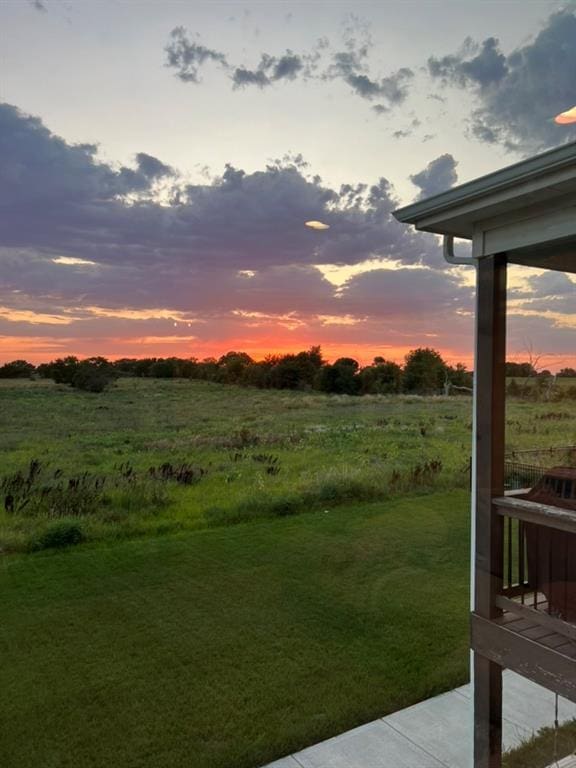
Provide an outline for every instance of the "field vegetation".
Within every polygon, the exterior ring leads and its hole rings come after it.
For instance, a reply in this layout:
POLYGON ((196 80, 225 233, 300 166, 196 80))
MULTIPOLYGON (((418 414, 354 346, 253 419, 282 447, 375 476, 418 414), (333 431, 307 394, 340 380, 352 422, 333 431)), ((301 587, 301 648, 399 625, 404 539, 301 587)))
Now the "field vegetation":
POLYGON ((471 431, 469 398, 436 398, 432 410, 428 401, 416 396, 367 396, 360 398, 288 391, 264 391, 197 381, 124 378, 104 394, 95 396, 48 380, 0 381, 2 443, 0 447, 2 474, 0 481, 4 504, 0 514, 0 546, 5 552, 38 549, 55 524, 69 523, 86 540, 121 538, 240 522, 261 517, 280 517, 306 511, 322 511, 349 501, 364 502, 417 492, 467 487, 471 431))
MULTIPOLYGON (((0 381, 1 476, 0 547, 3 552, 28 551, 62 543, 152 535, 328 509, 353 500, 360 503, 418 493, 468 487, 471 437, 471 400, 466 396, 370 395, 359 397, 287 390, 265 390, 193 380, 123 377, 103 394, 95 395, 46 379, 5 379, 0 381)), ((576 404, 569 397, 555 400, 510 398, 507 419, 508 450, 576 443, 576 404)), ((572 379, 563 379, 558 388, 569 393, 572 379)))
MULTIPOLYGON (((471 403, 469 396, 367 395, 362 397, 287 389, 263 389, 191 379, 120 376, 100 394, 43 378, 21 376, 0 380, 0 590, 3 598, 0 637, 0 718, 0 764, 16 768, 121 765, 129 767, 250 768, 464 682, 467 676, 468 510, 471 403)), ((522 395, 508 398, 506 447, 511 450, 576 443, 576 406, 569 393, 571 378, 558 380, 554 397, 532 377, 518 377, 522 395)))

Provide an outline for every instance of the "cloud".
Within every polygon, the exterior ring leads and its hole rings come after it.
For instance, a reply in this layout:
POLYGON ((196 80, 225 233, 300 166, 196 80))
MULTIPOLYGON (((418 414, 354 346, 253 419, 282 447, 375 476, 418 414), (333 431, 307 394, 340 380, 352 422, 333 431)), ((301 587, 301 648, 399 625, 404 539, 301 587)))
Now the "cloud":
POLYGON ((35 10, 41 12, 46 12, 47 10, 45 3, 41 0, 29 0, 30 3, 35 10))
POLYGON ((442 316, 458 311, 472 311, 472 292, 469 286, 462 285, 457 278, 446 270, 436 270, 428 268, 414 269, 377 269, 362 273, 349 280, 341 294, 342 309, 347 312, 375 317, 401 318, 406 316, 407 306, 413 311, 417 306, 419 316, 428 323, 433 317, 442 316))
POLYGON ((283 159, 251 174, 228 165, 221 176, 205 183, 184 185, 171 177, 171 204, 161 203, 155 196, 155 184, 172 172, 162 162, 142 153, 136 156, 136 168, 116 167, 99 161, 94 145, 72 145, 51 133, 40 120, 20 113, 15 107, 0 104, 0 245, 28 249, 93 261, 100 266, 135 267, 164 264, 172 270, 194 264, 205 267, 216 265, 237 269, 255 269, 276 264, 354 264, 377 255, 410 263, 428 262, 436 253, 435 239, 411 231, 394 220, 391 213, 397 203, 389 183, 384 179, 373 185, 344 185, 338 190, 324 185, 319 177, 309 175, 301 157, 283 159), (327 223, 331 229, 318 234, 305 227, 305 222, 314 219, 327 223))
POLYGON ((416 174, 410 176, 410 181, 420 189, 419 200, 447 190, 455 184, 458 178, 456 170, 458 163, 451 154, 446 153, 431 161, 423 170, 416 174))
POLYGON ((174 176, 175 172, 171 167, 163 163, 156 158, 146 153, 140 152, 135 157, 139 172, 147 179, 158 179, 167 176, 174 176))
POLYGON ((551 296, 562 296, 576 292, 576 285, 565 273, 554 271, 548 271, 542 274, 534 276, 531 276, 527 279, 531 289, 531 295, 536 298, 547 298, 551 296))
MULTIPOLYGON (((27 213, 42 218, 51 211, 68 205, 75 208, 89 202, 96 205, 151 188, 154 179, 170 173, 170 168, 151 156, 141 152, 136 156, 137 168, 120 167, 115 169, 97 159, 97 146, 89 144, 70 144, 50 132, 38 118, 25 115, 12 105, 0 103, 0 209, 4 216, 18 216, 24 206, 27 213)), ((5 221, 5 226, 11 227, 15 222, 5 221)), ((24 225, 30 229, 31 218, 24 225)))
POLYGON ((393 343, 417 346, 425 333, 436 333, 466 310, 471 295, 451 270, 444 268, 436 239, 398 223, 391 214, 397 204, 391 184, 383 177, 375 184, 346 184, 334 189, 312 174, 300 156, 284 157, 253 173, 230 166, 206 183, 186 184, 169 165, 145 153, 136 154, 133 166, 114 166, 99 159, 95 146, 69 143, 49 131, 42 121, 0 104, 0 309, 0 335, 7 338, 5 349, 14 350, 14 339, 38 338, 38 356, 50 357, 49 349, 108 354, 161 354, 162 339, 180 355, 193 343, 208 353, 226 343, 262 352, 314 343, 366 346, 393 343), (381 259, 382 268, 351 277, 341 286, 334 286, 317 265, 359 265, 370 259, 381 259), (304 224, 314 219, 330 224, 328 230, 314 231, 304 224), (158 195, 158 184, 167 184, 158 195), (413 306, 422 312, 415 318, 413 306), (344 324, 335 321, 346 315, 344 324))
POLYGON ((352 89, 353 93, 366 100, 384 99, 387 103, 377 105, 373 108, 379 115, 389 111, 390 107, 400 104, 405 100, 408 94, 409 86, 414 74, 409 68, 404 67, 399 69, 387 77, 375 78, 367 72, 369 53, 373 44, 368 32, 356 19, 354 24, 349 24, 345 31, 344 38, 344 49, 335 52, 328 67, 322 75, 323 79, 341 79, 352 89))
POLYGON ((191 39, 184 26, 175 28, 165 49, 167 56, 166 65, 176 71, 176 75, 181 81, 200 84, 200 70, 209 62, 217 63, 226 74, 234 88, 256 87, 262 89, 267 88, 281 81, 292 81, 296 79, 315 79, 321 82, 341 80, 347 84, 355 95, 370 101, 378 99, 385 103, 373 105, 373 110, 378 114, 386 113, 393 107, 403 103, 407 97, 414 74, 409 68, 403 67, 385 77, 372 77, 368 70, 368 57, 372 43, 363 26, 356 20, 345 28, 343 49, 332 52, 330 44, 326 39, 320 39, 311 51, 299 54, 289 49, 280 55, 260 54, 260 60, 255 66, 231 65, 225 53, 205 46, 197 40, 191 39))
POLYGON ((576 64, 576 11, 571 7, 553 13, 533 40, 506 55, 500 51, 498 40, 490 36, 479 46, 468 38, 458 53, 440 58, 432 57, 428 60, 428 69, 431 76, 445 84, 469 90, 475 97, 477 105, 471 116, 470 129, 475 137, 485 143, 497 143, 519 152, 530 153, 576 139, 576 126, 558 126, 552 121, 556 115, 572 106, 576 100, 575 80, 576 64))
POLYGON ((250 70, 244 67, 236 67, 231 76, 234 87, 241 87, 255 85, 261 88, 267 87, 280 80, 293 80, 300 74, 305 72, 306 64, 304 58, 288 50, 283 56, 277 57, 262 54, 260 62, 255 70, 250 70))
POLYGON ((401 104, 407 98, 409 84, 414 76, 413 71, 408 68, 401 68, 391 75, 374 81, 364 74, 350 73, 342 79, 352 88, 355 94, 370 101, 376 98, 384 98, 389 105, 376 105, 379 112, 388 110, 390 106, 401 104))
POLYGON ((445 82, 463 87, 469 84, 473 84, 485 88, 494 83, 500 82, 508 73, 506 58, 498 49, 498 40, 492 37, 485 39, 480 47, 470 38, 466 39, 459 53, 455 55, 449 55, 439 59, 431 56, 428 61, 429 72, 434 77, 440 78, 445 82))
POLYGON ((200 69, 208 62, 216 63, 226 69, 228 65, 226 56, 221 52, 208 48, 199 42, 190 39, 185 28, 180 26, 173 29, 170 35, 170 41, 165 48, 167 56, 167 66, 176 70, 177 77, 184 82, 200 83, 200 69))

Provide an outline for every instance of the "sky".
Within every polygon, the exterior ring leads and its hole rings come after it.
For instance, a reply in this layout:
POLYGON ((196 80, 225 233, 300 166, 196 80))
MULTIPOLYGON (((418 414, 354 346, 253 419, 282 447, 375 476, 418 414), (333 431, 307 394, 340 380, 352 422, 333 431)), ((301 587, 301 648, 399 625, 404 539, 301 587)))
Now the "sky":
MULTIPOLYGON (((437 348, 449 362, 472 363, 474 276, 472 268, 451 268, 443 261, 439 239, 397 223, 392 210, 576 138, 576 125, 556 125, 554 116, 576 105, 576 3, 533 0, 403 0, 399 2, 225 2, 109 0, 0 0, 0 361, 24 358, 36 363, 64 355, 216 357, 234 349, 257 357, 321 345, 327 359, 350 355, 366 365, 377 355, 400 362, 409 350, 423 345, 437 348), (329 226, 320 230, 305 226, 313 219, 329 226)), ((511 267, 508 357, 520 360, 531 354, 551 369, 575 364, 576 285, 570 276, 511 267)))

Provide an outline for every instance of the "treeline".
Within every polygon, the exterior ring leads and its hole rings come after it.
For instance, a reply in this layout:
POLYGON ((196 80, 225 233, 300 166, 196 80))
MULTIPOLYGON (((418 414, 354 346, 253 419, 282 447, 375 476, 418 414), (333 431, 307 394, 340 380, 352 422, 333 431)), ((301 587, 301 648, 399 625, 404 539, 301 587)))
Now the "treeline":
POLYGON ((554 375, 547 369, 538 370, 531 362, 506 362, 505 369, 507 378, 531 378, 538 377, 543 378, 555 376, 558 378, 576 378, 576 369, 569 367, 563 368, 554 375))
POLYGON ((342 357, 331 363, 324 360, 319 346, 313 346, 308 350, 293 354, 269 355, 261 361, 255 361, 247 353, 231 351, 219 358, 194 359, 171 358, 127 358, 111 361, 103 357, 94 357, 83 360, 70 356, 36 366, 24 360, 13 361, 0 367, 0 378, 18 378, 43 377, 78 388, 95 392, 101 392, 118 377, 125 376, 168 379, 173 378, 194 379, 262 388, 308 390, 351 395, 409 393, 427 394, 454 391, 468 392, 472 386, 472 375, 462 363, 452 367, 444 361, 438 351, 428 348, 418 348, 407 354, 403 365, 376 356, 371 364, 362 367, 354 358, 342 357))

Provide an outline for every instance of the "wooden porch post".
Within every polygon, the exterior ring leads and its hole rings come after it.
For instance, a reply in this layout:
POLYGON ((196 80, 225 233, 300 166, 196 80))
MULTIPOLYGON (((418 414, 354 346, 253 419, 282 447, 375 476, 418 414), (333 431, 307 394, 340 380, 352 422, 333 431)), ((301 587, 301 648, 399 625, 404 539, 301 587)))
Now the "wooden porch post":
MULTIPOLYGON (((506 256, 501 254, 479 258, 477 282, 476 395, 475 399, 476 445, 475 520, 474 611, 485 619, 493 619, 501 613, 495 606, 495 595, 500 591, 502 582, 503 527, 502 518, 492 509, 492 497, 503 495, 504 488, 506 298, 506 256)), ((502 740, 502 668, 478 653, 474 653, 474 768, 501 768, 502 740)))

